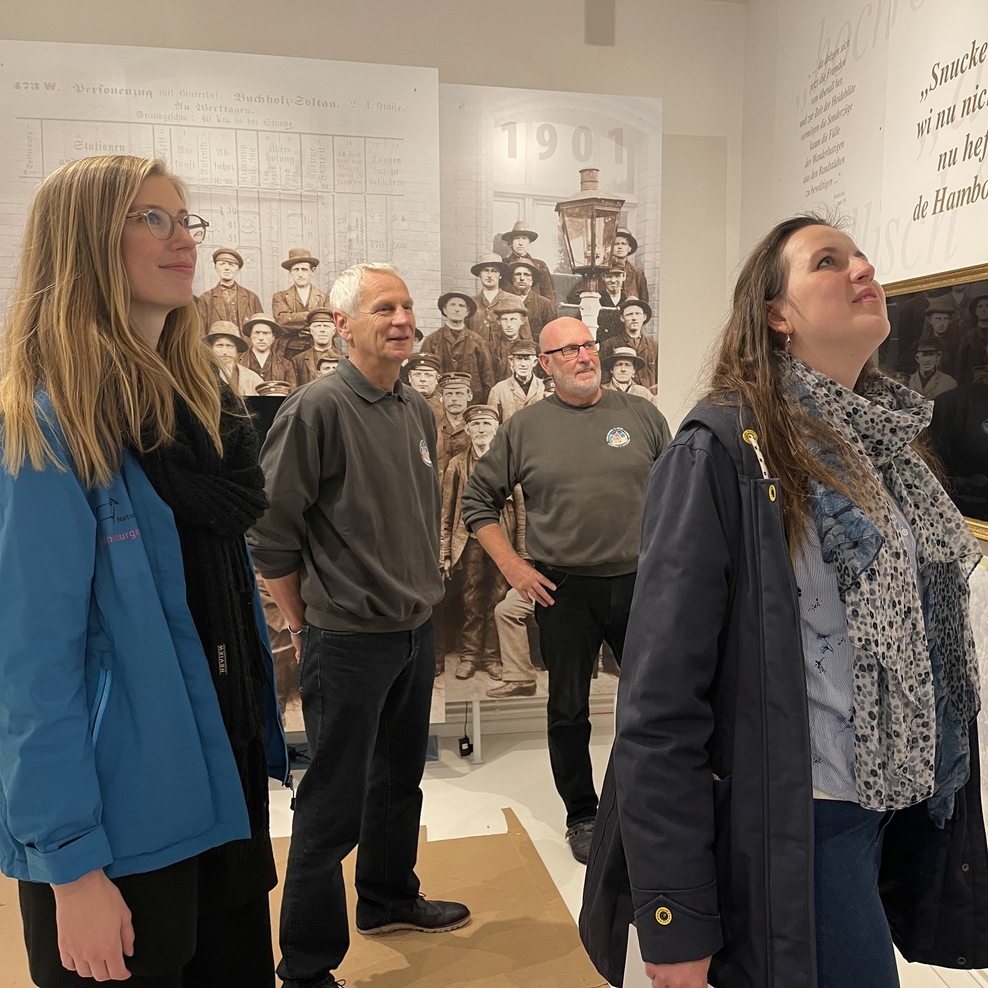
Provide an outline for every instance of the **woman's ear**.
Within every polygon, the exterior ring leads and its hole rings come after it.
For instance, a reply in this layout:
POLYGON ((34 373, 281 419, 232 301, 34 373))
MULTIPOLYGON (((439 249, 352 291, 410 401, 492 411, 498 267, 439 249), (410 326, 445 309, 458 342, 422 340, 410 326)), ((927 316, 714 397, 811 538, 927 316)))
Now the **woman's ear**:
POLYGON ((792 331, 787 320, 778 307, 774 305, 770 305, 767 310, 767 321, 770 328, 777 332, 783 333, 789 335, 792 331))

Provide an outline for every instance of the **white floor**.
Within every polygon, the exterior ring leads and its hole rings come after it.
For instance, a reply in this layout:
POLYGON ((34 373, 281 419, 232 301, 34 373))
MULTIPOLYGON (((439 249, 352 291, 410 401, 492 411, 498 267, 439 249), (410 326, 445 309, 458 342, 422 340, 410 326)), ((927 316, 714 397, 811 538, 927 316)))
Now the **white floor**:
MULTIPOLYGON (((585 869, 574 860, 564 840, 564 812, 552 783, 544 735, 507 734, 485 736, 483 743, 484 764, 476 765, 457 756, 454 739, 440 738, 440 761, 427 764, 423 784, 424 797, 423 819, 430 841, 507 832, 501 808, 510 807, 527 831, 574 918, 578 917, 585 869)), ((903 988, 988 988, 988 973, 951 971, 899 962, 903 988)), ((273 836, 288 836, 292 830, 288 791, 272 790, 271 822, 273 836)), ((611 739, 598 733, 590 749, 598 783, 603 774, 611 739)), ((625 988, 632 988, 631 971, 625 988)))

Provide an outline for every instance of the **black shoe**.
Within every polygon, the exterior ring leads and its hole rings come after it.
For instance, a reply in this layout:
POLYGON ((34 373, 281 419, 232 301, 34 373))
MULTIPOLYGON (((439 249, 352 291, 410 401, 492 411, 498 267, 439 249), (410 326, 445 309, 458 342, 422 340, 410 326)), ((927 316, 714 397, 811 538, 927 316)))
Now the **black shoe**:
POLYGON ((330 974, 313 979, 298 980, 294 979, 288 979, 283 982, 283 988, 343 988, 346 984, 346 980, 335 980, 330 974))
POLYGON ((508 681, 497 687, 488 690, 486 694, 489 698, 527 697, 536 695, 537 683, 529 681, 508 681))
POLYGON ((390 921, 379 926, 367 928, 356 927, 362 935, 375 935, 398 931, 408 930, 429 933, 448 932, 464 926, 470 919, 470 911, 464 904, 440 900, 428 900, 422 896, 405 907, 394 909, 390 921))
POLYGON ((593 834, 594 820, 585 820, 577 823, 567 829, 565 838, 575 859, 582 864, 587 864, 593 834))

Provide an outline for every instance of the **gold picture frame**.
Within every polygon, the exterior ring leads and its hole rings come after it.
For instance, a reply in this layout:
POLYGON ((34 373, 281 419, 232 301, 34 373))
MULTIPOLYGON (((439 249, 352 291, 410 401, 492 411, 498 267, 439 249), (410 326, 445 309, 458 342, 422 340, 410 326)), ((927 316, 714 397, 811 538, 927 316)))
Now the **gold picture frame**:
POLYGON ((988 264, 982 264, 916 278, 894 282, 883 285, 887 297, 893 297, 901 295, 952 287, 959 284, 988 281, 988 264))
POLYGON ((965 518, 969 525, 974 535, 988 548, 988 523, 970 518, 965 518))
MULTIPOLYGON (((977 265, 933 274, 917 278, 888 283, 883 286, 887 297, 893 297, 927 291, 949 288, 959 284, 967 284, 988 281, 988 264, 977 265)), ((988 550, 988 522, 965 517, 973 533, 988 550)))

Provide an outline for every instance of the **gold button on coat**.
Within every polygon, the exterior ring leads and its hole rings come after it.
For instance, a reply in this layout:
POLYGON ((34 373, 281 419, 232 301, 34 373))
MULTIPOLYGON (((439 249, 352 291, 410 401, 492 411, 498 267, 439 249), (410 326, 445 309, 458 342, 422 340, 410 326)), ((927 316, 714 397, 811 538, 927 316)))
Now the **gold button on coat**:
POLYGON ((659 907, 655 914, 656 920, 659 924, 665 926, 670 924, 673 918, 671 910, 666 907, 659 907))

